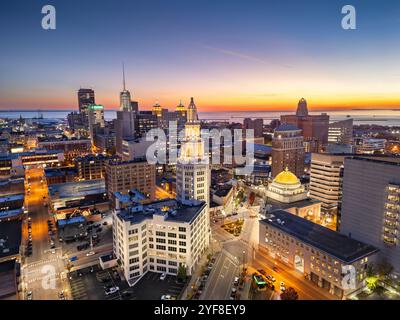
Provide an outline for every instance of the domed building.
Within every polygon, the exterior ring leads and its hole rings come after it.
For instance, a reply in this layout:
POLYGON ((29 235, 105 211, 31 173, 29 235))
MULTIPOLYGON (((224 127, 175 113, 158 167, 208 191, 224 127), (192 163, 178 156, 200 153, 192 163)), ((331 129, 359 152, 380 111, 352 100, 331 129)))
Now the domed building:
POLYGON ((307 193, 304 187, 296 176, 286 168, 286 169, 277 175, 273 181, 273 182, 268 185, 268 189, 266 193, 267 197, 282 203, 290 203, 303 200, 307 198, 307 193))

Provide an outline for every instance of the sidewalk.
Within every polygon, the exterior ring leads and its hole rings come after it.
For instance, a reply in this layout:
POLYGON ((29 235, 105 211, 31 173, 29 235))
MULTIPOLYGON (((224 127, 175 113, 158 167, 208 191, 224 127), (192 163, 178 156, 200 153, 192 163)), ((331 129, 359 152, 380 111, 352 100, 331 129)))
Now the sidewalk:
POLYGON ((219 247, 219 243, 214 241, 212 238, 210 247, 205 251, 198 264, 196 269, 192 275, 183 293, 181 294, 182 300, 188 300, 188 296, 189 294, 192 290, 192 288, 200 277, 202 275, 203 267, 207 264, 208 260, 208 255, 210 255, 215 256, 221 252, 221 248, 219 247))

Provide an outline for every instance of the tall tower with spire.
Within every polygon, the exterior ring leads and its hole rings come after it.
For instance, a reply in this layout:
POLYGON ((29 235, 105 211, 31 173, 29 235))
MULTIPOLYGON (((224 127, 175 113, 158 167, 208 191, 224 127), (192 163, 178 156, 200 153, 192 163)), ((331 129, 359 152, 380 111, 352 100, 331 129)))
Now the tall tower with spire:
POLYGON ((308 114, 307 101, 303 98, 301 98, 298 103, 298 106, 296 112, 296 116, 300 116, 300 117, 304 116, 308 116, 308 114))
POLYGON ((129 91, 127 90, 126 90, 125 71, 124 64, 122 65, 123 79, 123 90, 120 94, 120 110, 123 111, 130 111, 132 110, 131 99, 131 95, 129 91))
POLYGON ((188 110, 188 116, 184 131, 184 136, 181 147, 181 152, 177 162, 176 175, 177 199, 183 203, 189 203, 195 200, 205 201, 209 206, 209 195, 210 173, 208 160, 208 156, 205 152, 204 144, 201 138, 200 132, 200 124, 197 113, 197 108, 192 97, 188 110))

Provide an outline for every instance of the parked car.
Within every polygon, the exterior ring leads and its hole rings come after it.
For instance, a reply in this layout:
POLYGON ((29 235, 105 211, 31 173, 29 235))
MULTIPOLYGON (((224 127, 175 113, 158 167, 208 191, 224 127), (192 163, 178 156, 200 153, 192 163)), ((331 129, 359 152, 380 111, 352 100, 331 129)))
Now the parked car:
POLYGON ((265 276, 266 276, 266 271, 263 269, 258 269, 257 271, 261 274, 265 276))
POLYGON ((105 293, 107 296, 118 292, 119 291, 119 287, 117 286, 109 288, 108 287, 105 291, 105 293))
POLYGON ((65 291, 61 291, 59 294, 59 299, 62 300, 66 300, 66 298, 64 292, 65 291))
POLYGON ((160 277, 160 280, 165 280, 167 275, 165 274, 167 273, 162 273, 160 277))
POLYGON ((271 275, 267 275, 266 277, 269 281, 274 282, 277 280, 271 275))
POLYGON ((174 296, 172 296, 168 294, 167 295, 163 295, 161 296, 161 300, 176 300, 176 297, 174 296))
POLYGON ((32 300, 33 298, 33 293, 34 292, 30 291, 28 292, 27 293, 27 300, 32 300))
POLYGON ((284 282, 280 282, 280 291, 283 292, 286 290, 286 287, 284 282))

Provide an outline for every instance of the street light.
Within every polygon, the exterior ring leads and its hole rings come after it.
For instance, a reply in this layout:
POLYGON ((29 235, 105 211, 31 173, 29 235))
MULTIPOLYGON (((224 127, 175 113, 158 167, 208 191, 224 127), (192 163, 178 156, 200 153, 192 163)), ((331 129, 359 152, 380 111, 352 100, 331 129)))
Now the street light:
POLYGON ((243 268, 242 273, 244 273, 245 267, 245 250, 243 250, 242 254, 243 252, 243 268))

